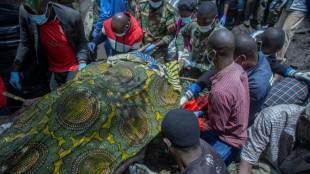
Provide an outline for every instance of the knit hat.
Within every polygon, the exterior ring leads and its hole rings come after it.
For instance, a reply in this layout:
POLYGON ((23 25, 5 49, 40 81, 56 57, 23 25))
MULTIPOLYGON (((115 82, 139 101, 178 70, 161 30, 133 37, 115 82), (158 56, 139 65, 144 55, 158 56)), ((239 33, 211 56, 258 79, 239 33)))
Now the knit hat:
POLYGON ((199 144, 200 134, 199 122, 193 112, 185 109, 174 109, 166 114, 165 118, 163 119, 162 126, 162 132, 164 137, 168 139, 172 144, 173 145, 184 148, 192 147, 199 144))

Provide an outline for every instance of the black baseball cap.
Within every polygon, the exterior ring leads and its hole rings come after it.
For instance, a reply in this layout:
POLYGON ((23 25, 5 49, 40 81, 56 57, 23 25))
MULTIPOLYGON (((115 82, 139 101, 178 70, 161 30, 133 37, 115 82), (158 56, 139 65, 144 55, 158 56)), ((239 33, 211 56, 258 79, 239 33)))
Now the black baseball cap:
POLYGON ((173 145, 184 148, 192 147, 199 144, 200 140, 200 131, 198 119, 196 117, 193 112, 185 109, 175 109, 169 112, 168 112, 162 122, 162 132, 164 137, 168 139, 172 144, 173 145))

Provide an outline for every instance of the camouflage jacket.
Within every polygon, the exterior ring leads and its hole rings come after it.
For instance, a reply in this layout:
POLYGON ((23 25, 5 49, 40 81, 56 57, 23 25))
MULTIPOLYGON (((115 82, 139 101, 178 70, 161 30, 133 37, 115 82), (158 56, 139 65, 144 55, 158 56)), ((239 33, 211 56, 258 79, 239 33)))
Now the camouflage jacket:
POLYGON ((191 61, 195 62, 201 65, 199 69, 202 71, 208 70, 210 67, 210 63, 208 60, 207 55, 208 51, 212 51, 207 48, 207 44, 209 36, 214 32, 219 29, 224 28, 218 21, 215 21, 215 27, 211 30, 209 32, 205 33, 200 32, 197 22, 192 22, 183 27, 180 31, 177 37, 176 42, 177 51, 183 51, 184 49, 184 38, 191 36, 190 43, 192 47, 192 54, 191 61))
POLYGON ((154 8, 150 7, 149 0, 138 0, 140 1, 136 1, 137 5, 135 12, 135 16, 137 20, 142 28, 144 33, 143 42, 143 44, 154 43, 158 42, 158 41, 162 40, 167 44, 169 44, 174 37, 176 32, 176 12, 174 8, 167 2, 163 0, 163 5, 157 9, 152 9, 154 8))

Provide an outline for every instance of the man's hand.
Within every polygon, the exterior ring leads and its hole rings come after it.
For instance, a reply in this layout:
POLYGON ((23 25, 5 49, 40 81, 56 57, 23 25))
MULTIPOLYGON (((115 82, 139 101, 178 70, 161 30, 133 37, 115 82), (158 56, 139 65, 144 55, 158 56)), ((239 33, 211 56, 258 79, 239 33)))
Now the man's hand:
POLYGON ((295 75, 295 77, 296 79, 305 81, 310 83, 310 72, 303 72, 305 73, 301 72, 297 72, 295 75))
POLYGON ((196 65, 196 63, 192 61, 190 61, 184 58, 181 59, 183 60, 185 64, 184 63, 184 68, 191 67, 195 67, 196 65))
POLYGON ((252 166, 252 164, 251 164, 246 161, 242 159, 241 160, 241 161, 239 165, 238 172, 238 174, 251 174, 252 166))
POLYGON ((134 164, 134 165, 129 167, 129 170, 130 174, 157 174, 156 172, 152 172, 149 168, 142 164, 134 164))
POLYGON ((23 89, 22 88, 19 81, 19 73, 17 72, 11 72, 11 77, 9 82, 15 89, 19 90, 23 89))
POLYGON ((224 26, 226 22, 226 16, 222 16, 222 18, 221 18, 219 23, 224 26))
POLYGON ((95 47, 96 49, 96 44, 93 42, 89 42, 88 44, 88 48, 93 54, 94 52, 95 47))
POLYGON ((94 38, 98 36, 99 33, 98 32, 95 28, 92 33, 92 37, 94 38))
POLYGON ((189 89, 181 99, 180 102, 180 106, 182 106, 187 102, 194 99, 194 95, 192 91, 190 90, 189 89))
POLYGON ((144 53, 148 54, 156 48, 157 47, 153 44, 147 48, 146 49, 144 52, 144 53))
POLYGON ((310 72, 303 72, 305 73, 297 71, 291 68, 286 71, 288 72, 287 75, 289 77, 296 78, 296 79, 308 82, 310 83, 310 72))
POLYGON ((86 62, 83 62, 79 63, 78 69, 79 71, 87 66, 86 62))

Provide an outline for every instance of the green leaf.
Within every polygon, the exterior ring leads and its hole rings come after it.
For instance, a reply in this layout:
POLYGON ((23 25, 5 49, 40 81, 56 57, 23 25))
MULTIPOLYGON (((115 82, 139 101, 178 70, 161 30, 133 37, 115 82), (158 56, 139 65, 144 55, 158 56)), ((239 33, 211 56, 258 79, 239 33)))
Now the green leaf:
POLYGON ((39 8, 39 4, 40 0, 25 0, 25 4, 36 14, 38 14, 39 8))

